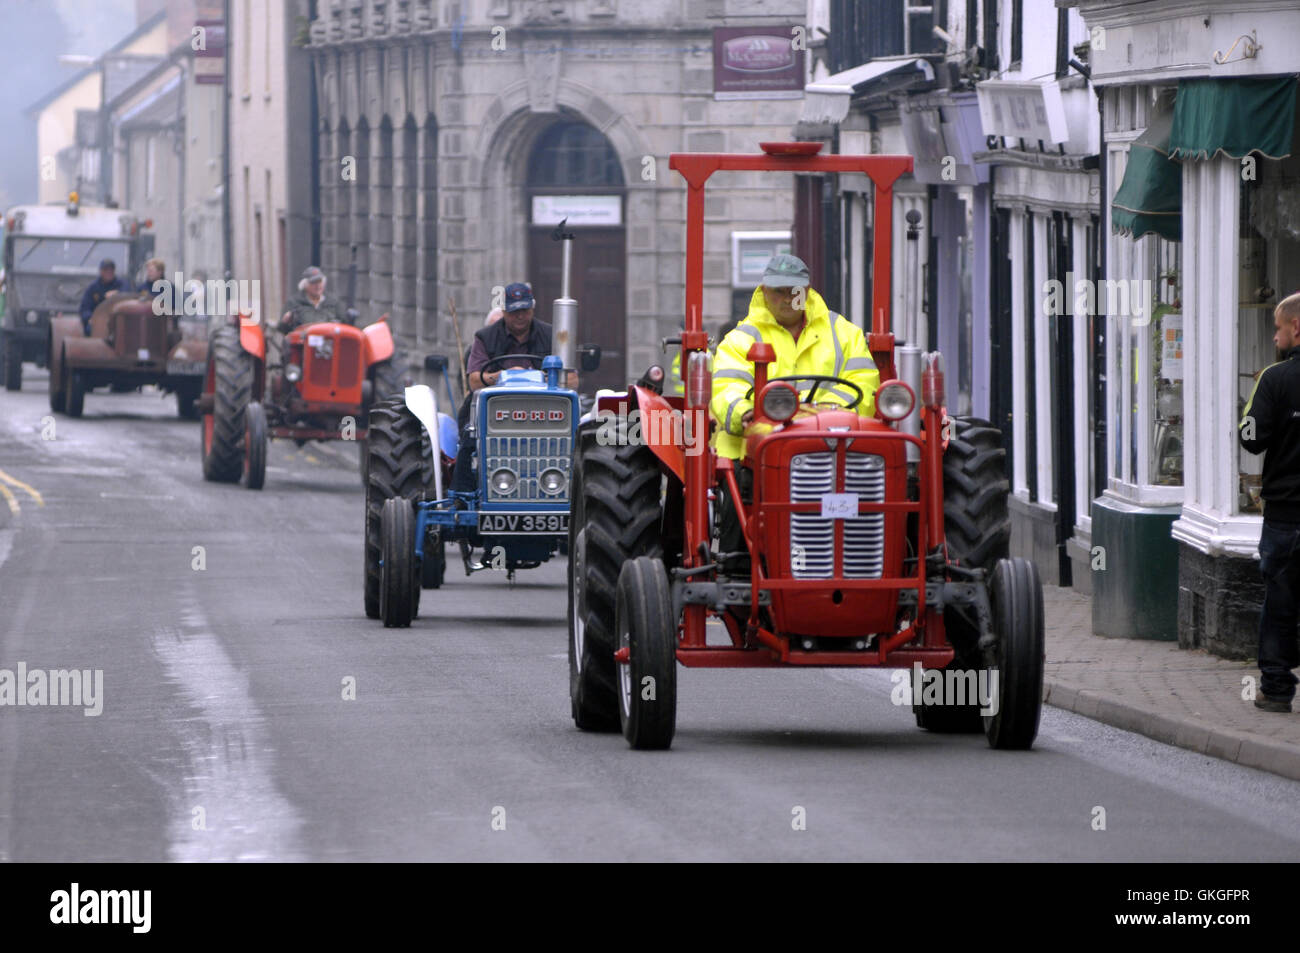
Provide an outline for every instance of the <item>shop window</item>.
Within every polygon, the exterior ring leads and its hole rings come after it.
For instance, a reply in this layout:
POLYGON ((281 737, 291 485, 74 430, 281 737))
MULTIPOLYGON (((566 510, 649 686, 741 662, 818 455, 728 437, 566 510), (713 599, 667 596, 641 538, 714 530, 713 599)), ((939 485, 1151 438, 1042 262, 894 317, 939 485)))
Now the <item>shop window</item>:
MULTIPOLYGON (((1281 160, 1256 159, 1256 178, 1244 178, 1241 186, 1238 258, 1238 292, 1237 417, 1241 418, 1260 371, 1280 358, 1273 344, 1273 312, 1279 300, 1300 289, 1300 156, 1281 160)), ((1237 507, 1239 513, 1260 514, 1260 482, 1264 455, 1253 455, 1239 448, 1237 507)))
POLYGON ((1155 271, 1150 308, 1150 330, 1149 359, 1151 374, 1146 386, 1150 420, 1148 483, 1161 486, 1181 486, 1183 482, 1183 435, 1184 431, 1183 388, 1185 357, 1180 273, 1181 245, 1154 235, 1149 239, 1154 245, 1155 271))

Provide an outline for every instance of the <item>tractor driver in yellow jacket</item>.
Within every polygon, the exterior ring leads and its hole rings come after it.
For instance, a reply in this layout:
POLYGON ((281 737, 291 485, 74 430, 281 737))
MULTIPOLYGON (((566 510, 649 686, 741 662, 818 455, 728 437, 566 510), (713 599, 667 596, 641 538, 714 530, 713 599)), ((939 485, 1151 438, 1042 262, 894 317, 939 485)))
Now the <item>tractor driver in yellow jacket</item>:
MULTIPOLYGON (((721 341, 715 356, 711 413, 717 423, 716 450, 719 456, 740 460, 744 452, 744 430, 753 418, 754 367, 746 355, 753 343, 766 342, 772 346, 777 359, 768 366, 768 379, 804 374, 837 377, 861 387, 862 399, 855 409, 861 415, 874 416, 874 397, 880 378, 862 330, 844 317, 830 311, 823 298, 811 287, 809 270, 801 258, 779 253, 768 262, 760 286, 754 291, 747 316, 721 341)), ((729 493, 723 490, 718 511, 723 572, 728 575, 748 575, 750 571, 748 556, 729 493)), ((821 383, 814 399, 819 403, 851 404, 858 394, 844 385, 821 383)), ((742 499, 746 504, 752 499, 752 469, 742 465, 736 474, 742 499)), ((794 381, 803 396, 812 385, 794 381)))
MULTIPOLYGON (((809 270, 801 258, 779 253, 768 262, 761 284, 753 293, 747 317, 722 340, 715 355, 711 412, 718 425, 717 454, 734 459, 742 458, 744 428, 752 420, 754 368, 747 355, 752 344, 763 341, 773 347, 777 360, 768 366, 768 379, 804 374, 837 377, 861 387, 863 398, 855 409, 861 415, 874 416, 874 395, 880 379, 862 330, 844 317, 830 311, 822 297, 810 286, 809 270)), ((858 396, 851 388, 824 383, 817 389, 815 401, 848 405, 858 396)), ((794 382, 804 395, 810 386, 794 382)))

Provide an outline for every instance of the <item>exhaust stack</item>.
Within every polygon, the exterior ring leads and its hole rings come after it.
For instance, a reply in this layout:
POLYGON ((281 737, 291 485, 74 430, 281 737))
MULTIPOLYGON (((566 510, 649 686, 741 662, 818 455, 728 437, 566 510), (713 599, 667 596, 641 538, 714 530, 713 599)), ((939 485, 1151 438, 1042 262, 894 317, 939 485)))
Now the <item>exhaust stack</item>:
POLYGON ((553 354, 561 359, 565 370, 577 370, 576 336, 577 328, 577 301, 570 296, 570 285, 572 246, 575 234, 564 230, 567 218, 561 220, 552 234, 552 240, 562 242, 561 296, 553 301, 552 322, 553 354))

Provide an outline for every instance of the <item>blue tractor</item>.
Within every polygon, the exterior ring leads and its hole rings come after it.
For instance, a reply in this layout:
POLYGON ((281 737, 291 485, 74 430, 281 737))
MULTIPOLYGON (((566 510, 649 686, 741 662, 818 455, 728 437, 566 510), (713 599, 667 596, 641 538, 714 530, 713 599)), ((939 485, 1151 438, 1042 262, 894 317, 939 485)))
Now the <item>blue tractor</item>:
MULTIPOLYGON (((517 569, 537 567, 555 555, 568 552, 570 471, 574 437, 580 417, 579 394, 560 384, 565 362, 560 356, 507 355, 492 361, 495 366, 524 356, 540 364, 540 369, 505 369, 497 383, 474 394, 471 414, 472 434, 476 437, 474 492, 459 492, 448 489, 459 437, 455 419, 438 410, 436 396, 429 386, 417 385, 371 409, 369 419, 366 490, 365 607, 367 616, 381 619, 386 627, 407 627, 417 614, 421 589, 439 589, 446 575, 446 543, 461 542, 467 574, 482 569, 504 570, 511 581, 517 569), (469 547, 484 547, 481 563, 468 558, 469 547)), ((599 348, 583 348, 582 369, 591 371, 599 360, 599 348)))

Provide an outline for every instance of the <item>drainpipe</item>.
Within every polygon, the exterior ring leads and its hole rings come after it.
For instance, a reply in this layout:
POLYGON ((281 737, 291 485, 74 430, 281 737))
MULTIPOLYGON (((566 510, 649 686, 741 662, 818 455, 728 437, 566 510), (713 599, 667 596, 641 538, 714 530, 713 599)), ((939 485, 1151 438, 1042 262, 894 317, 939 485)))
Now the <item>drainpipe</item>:
POLYGON ((222 212, 223 252, 223 277, 230 278, 233 258, 230 186, 230 148, 231 48, 231 0, 223 0, 223 20, 224 42, 223 59, 222 154, 222 212))

